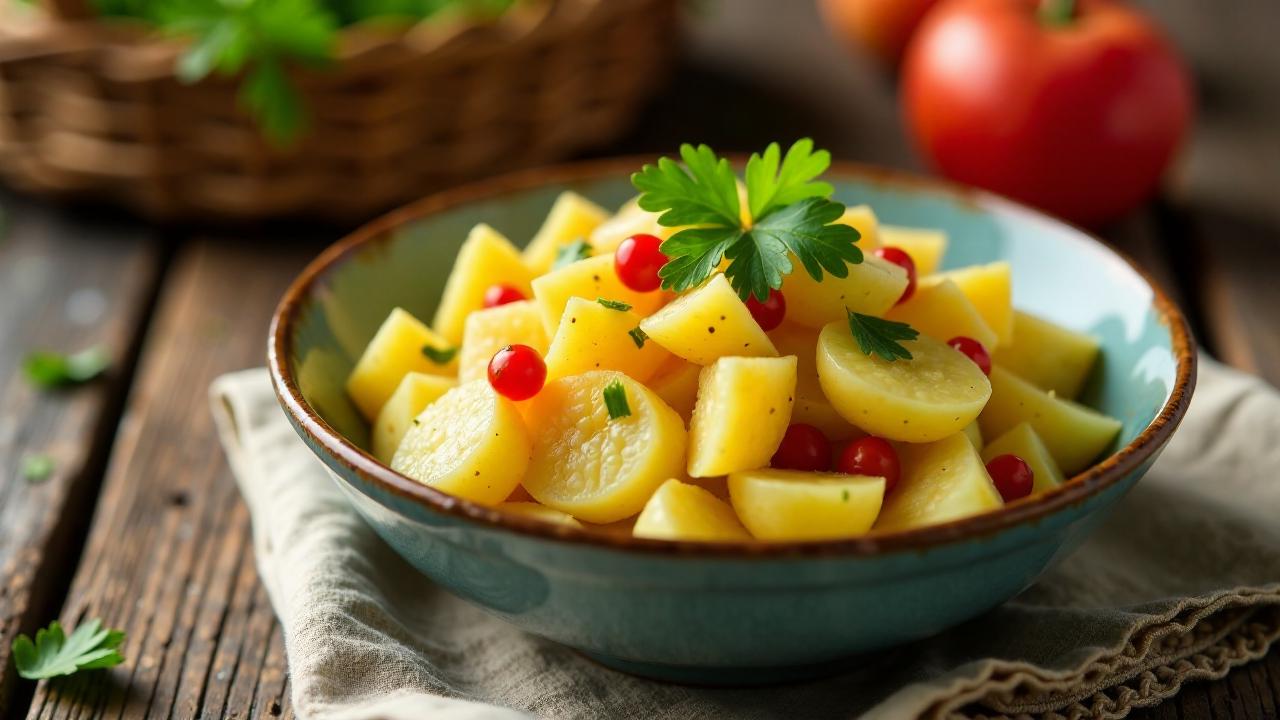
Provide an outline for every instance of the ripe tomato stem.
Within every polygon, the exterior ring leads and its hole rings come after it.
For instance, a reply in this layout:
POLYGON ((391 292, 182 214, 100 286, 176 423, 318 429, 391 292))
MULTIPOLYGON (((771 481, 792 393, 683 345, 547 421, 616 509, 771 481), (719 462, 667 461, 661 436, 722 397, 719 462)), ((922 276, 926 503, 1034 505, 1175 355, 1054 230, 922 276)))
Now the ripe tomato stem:
POLYGON ((1039 6, 1039 20, 1047 27, 1062 27, 1071 24, 1076 16, 1076 0, 1042 0, 1039 6))

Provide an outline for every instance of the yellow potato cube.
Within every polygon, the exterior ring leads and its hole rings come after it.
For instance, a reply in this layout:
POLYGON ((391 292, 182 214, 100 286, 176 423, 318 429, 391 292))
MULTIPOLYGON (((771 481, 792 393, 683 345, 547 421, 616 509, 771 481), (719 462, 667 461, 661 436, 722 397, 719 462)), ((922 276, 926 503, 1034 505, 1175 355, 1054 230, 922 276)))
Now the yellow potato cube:
POLYGON ((468 382, 472 380, 486 378, 488 365, 494 354, 507 345, 518 344, 528 345, 544 355, 547 351, 548 341, 537 306, 530 300, 513 302, 473 312, 466 319, 462 344, 459 354, 458 382, 468 382))
POLYGON ((777 352, 769 338, 756 322, 747 308, 722 274, 716 274, 707 283, 679 297, 641 322, 641 328, 652 340, 676 355, 699 365, 708 365, 723 356, 776 356, 777 352))
POLYGON ((699 377, 702 367, 673 355, 646 384, 685 420, 691 418, 697 395, 699 377))
POLYGON ((1060 397, 1073 400, 1079 397, 1099 354, 1099 341, 1092 336, 1065 328, 1030 314, 1014 311, 1013 343, 999 348, 993 355, 993 360, 1022 378, 1047 391, 1053 391, 1060 397))
POLYGON ((667 540, 719 542, 751 540, 751 536, 739 521, 732 507, 703 488, 674 479, 670 479, 663 483, 646 504, 635 523, 632 534, 636 537, 667 540))
POLYGON ((463 339, 465 320, 470 313, 482 307, 485 290, 495 284, 509 284, 528 296, 531 292, 530 283, 533 275, 526 266, 520 253, 510 241, 488 225, 480 224, 473 228, 460 249, 452 271, 447 281, 433 323, 435 330, 449 342, 457 346, 463 339))
POLYGON ((530 438, 520 414, 511 401, 496 394, 486 381, 474 381, 457 387, 426 407, 405 434, 390 463, 392 468, 423 484, 452 495, 486 505, 496 505, 506 499, 520 483, 530 459, 530 438))
POLYGON ((658 225, 659 213, 654 213, 643 210, 633 200, 622 207, 618 213, 595 228, 588 239, 595 254, 613 253, 624 239, 637 234, 650 234, 664 240, 680 229, 658 225))
POLYGON ((414 372, 407 373, 395 391, 381 409, 373 426, 371 441, 371 449, 375 458, 389 464, 404 435, 412 425, 414 419, 429 405, 458 384, 451 378, 414 372))
POLYGON ((543 224, 523 252, 524 262, 535 277, 550 270, 561 247, 580 239, 587 240, 593 231, 608 218, 608 213, 603 208, 572 191, 565 191, 558 196, 543 224))
POLYGON ((1086 468, 1113 443, 1122 426, 1119 421, 1077 403, 1045 392, 1000 366, 992 367, 990 400, 979 418, 984 436, 995 438, 1023 422, 1028 422, 1047 447, 1064 474, 1072 476, 1086 468))
POLYGON ((863 204, 847 208, 841 217, 837 219, 836 223, 847 225, 859 231, 860 237, 856 244, 864 253, 869 253, 881 246, 878 230, 879 226, 878 220, 870 205, 863 204))
POLYGON ((729 476, 729 488, 733 506, 742 522, 756 539, 768 541, 795 541, 849 538, 863 535, 871 529, 880 511, 885 494, 885 478, 786 470, 762 469, 735 473, 729 476))
POLYGON ((790 422, 810 424, 820 430, 832 442, 847 440, 862 435, 861 431, 846 420, 831 405, 821 387, 816 364, 816 354, 818 335, 814 330, 791 324, 785 324, 769 333, 772 341, 780 354, 797 356, 797 374, 795 398, 790 422))
POLYGON ((602 524, 612 523, 636 515, 664 481, 682 472, 687 440, 683 420, 654 393, 626 375, 612 371, 593 371, 550 381, 537 396, 526 402, 526 415, 532 436, 532 458, 523 485, 537 501, 587 522, 602 524), (605 388, 617 381, 625 392, 631 415, 611 419, 603 397, 605 388))
POLYGON ((990 383, 976 364, 952 348, 925 335, 902 344, 914 357, 910 360, 886 361, 878 356, 865 354, 854 339, 846 322, 834 322, 820 332, 817 354, 817 367, 822 388, 835 409, 847 420, 865 431, 892 440, 917 443, 932 442, 960 432, 978 416, 991 393, 990 383))
POLYGON ((448 352, 449 343, 403 309, 395 308, 389 314, 365 349, 347 379, 346 390, 359 411, 371 422, 376 419, 378 412, 400 383, 404 376, 410 372, 453 376, 457 368, 456 357, 451 357, 447 363, 438 364, 422 351, 427 346, 448 352))
POLYGON ((1007 454, 1015 455, 1024 460, 1034 473, 1033 495, 1049 490, 1062 484, 1064 480, 1062 472, 1044 444, 1030 424, 1024 422, 1015 426, 993 441, 981 451, 984 463, 988 463, 996 457, 1007 454))
POLYGON ((825 272, 821 281, 814 281, 796 258, 792 257, 793 271, 784 278, 782 289, 787 305, 787 320, 815 329, 837 320, 845 320, 848 310, 868 315, 881 316, 893 306, 901 296, 907 285, 906 271, 898 266, 868 254, 861 263, 847 266, 848 275, 841 279, 825 272))
POLYGON ((582 527, 580 522, 568 514, 535 502, 515 501, 507 501, 496 506, 497 510, 507 514, 530 518, 554 524, 578 528, 582 527))
POLYGON ((982 451, 984 447, 984 442, 979 424, 976 420, 965 427, 962 431, 978 451, 982 451))
POLYGON ((688 474, 695 478, 721 475, 768 466, 790 422, 796 382, 796 357, 788 356, 780 358, 723 357, 701 371, 697 399, 690 424, 688 474))
POLYGON ((939 275, 952 281, 969 300, 996 335, 1000 346, 1009 345, 1015 337, 1012 298, 1012 268, 1006 260, 983 265, 977 265, 944 272, 939 275))
POLYGON ((574 297, 569 299, 558 327, 545 357, 548 380, 594 370, 617 370, 641 382, 648 380, 671 355, 655 342, 644 341, 639 346, 631 333, 639 327, 641 318, 632 311, 608 308, 597 301, 574 297))
POLYGON ((594 256, 570 264, 536 278, 532 284, 532 291, 540 312, 545 330, 550 337, 554 334, 570 298, 577 297, 593 301, 602 298, 631 305, 634 311, 642 317, 650 314, 665 302, 665 295, 660 292, 639 293, 628 288, 617 278, 612 254, 594 256))
POLYGON ((915 293, 905 302, 886 312, 886 319, 907 323, 917 330, 944 343, 957 336, 965 336, 978 341, 991 352, 998 340, 996 333, 988 326, 980 313, 954 282, 939 276, 920 280, 915 293))
POLYGON ((898 247, 907 253, 913 260, 919 277, 924 277, 938 271, 948 246, 948 235, 941 230, 880 225, 879 230, 881 245, 885 247, 898 247))
POLYGON ((899 483, 888 495, 875 526, 876 531, 896 531, 942 523, 994 510, 1003 506, 1003 500, 986 472, 984 464, 973 445, 964 434, 958 433, 939 441, 923 445, 905 445, 898 447, 902 473, 899 483))

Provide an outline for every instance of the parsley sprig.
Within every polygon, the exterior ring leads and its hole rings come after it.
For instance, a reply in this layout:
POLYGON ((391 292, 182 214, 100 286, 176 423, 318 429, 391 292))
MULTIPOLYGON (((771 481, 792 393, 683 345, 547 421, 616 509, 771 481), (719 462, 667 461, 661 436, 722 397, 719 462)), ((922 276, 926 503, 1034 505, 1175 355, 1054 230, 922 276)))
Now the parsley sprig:
POLYGON ((887 361, 892 362, 898 359, 910 360, 913 356, 900 342, 916 340, 920 333, 905 323, 892 321, 849 311, 848 322, 853 336, 863 353, 869 355, 875 354, 887 361))
POLYGON ((784 156, 776 143, 749 158, 745 178, 749 222, 743 221, 735 176, 728 162, 706 145, 682 145, 680 152, 684 166, 665 156, 632 176, 632 183, 641 193, 638 202, 642 209, 661 213, 658 222, 665 226, 688 226, 665 241, 660 248, 669 259, 659 272, 664 288, 679 292, 697 286, 714 272, 724 258, 730 260, 724 274, 741 298, 755 297, 763 301, 793 269, 792 254, 814 280, 821 280, 825 271, 836 277, 848 277, 848 265, 860 263, 863 257, 856 243, 860 234, 850 226, 833 223, 845 212, 843 204, 829 200, 831 185, 814 180, 830 166, 830 153, 814 149, 812 140, 802 139, 793 144, 784 156))
POLYGON ((125 637, 123 632, 104 628, 100 620, 95 619, 83 623, 67 637, 57 621, 52 622, 47 628, 37 630, 34 642, 25 634, 19 634, 12 644, 13 658, 18 674, 24 678, 35 680, 73 674, 82 670, 112 667, 125 661, 118 649, 125 637))

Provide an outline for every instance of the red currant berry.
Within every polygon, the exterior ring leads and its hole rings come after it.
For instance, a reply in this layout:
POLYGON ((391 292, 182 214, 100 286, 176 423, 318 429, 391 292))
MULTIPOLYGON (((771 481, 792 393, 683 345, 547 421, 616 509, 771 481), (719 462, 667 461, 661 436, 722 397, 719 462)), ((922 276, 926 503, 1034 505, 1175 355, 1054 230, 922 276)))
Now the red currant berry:
POLYGON ((781 292, 771 288, 767 299, 762 302, 756 299, 754 294, 748 297, 745 303, 754 319, 765 332, 770 331, 778 327, 783 321, 786 311, 786 303, 785 298, 781 292))
POLYGON ((659 289, 661 282, 658 272, 668 259, 659 249, 662 241, 658 237, 648 234, 636 234, 622 241, 615 252, 615 267, 616 273, 623 285, 634 291, 647 292, 659 289))
POLYGON ((491 385, 496 392, 512 400, 524 400, 532 397, 540 391, 546 379, 546 367, 542 358, 536 350, 526 345, 516 344, 505 346, 495 354, 488 365, 488 378, 491 385))
POLYGON ((877 257, 906 269, 907 275, 907 285, 898 301, 899 304, 906 301, 914 294, 917 284, 917 273, 914 261, 909 254, 900 248, 892 246, 886 246, 874 250, 877 257))
POLYGON ((991 356, 987 350, 979 341, 963 336, 958 336, 949 340, 947 344, 968 357, 980 368, 985 375, 990 375, 992 364, 991 356))
POLYGON ((494 284, 487 288, 483 297, 483 308, 490 308, 499 306, 514 302, 525 300, 525 296, 520 290, 509 284, 494 284))
POLYGON ((788 427, 777 450, 771 459, 771 467, 805 471, 826 471, 830 469, 831 459, 831 450, 828 440, 820 430, 811 425, 796 422, 788 427))
POLYGON ((1034 472, 1022 458, 1012 454, 1005 454, 996 457, 986 464, 986 469, 992 480, 1005 502, 1010 502, 1026 497, 1031 494, 1034 483, 1034 472))
POLYGON ((835 467, 838 472, 851 475, 860 475, 884 478, 886 495, 898 484, 900 477, 900 463, 896 451, 888 441, 876 436, 867 436, 849 442, 840 453, 835 467))

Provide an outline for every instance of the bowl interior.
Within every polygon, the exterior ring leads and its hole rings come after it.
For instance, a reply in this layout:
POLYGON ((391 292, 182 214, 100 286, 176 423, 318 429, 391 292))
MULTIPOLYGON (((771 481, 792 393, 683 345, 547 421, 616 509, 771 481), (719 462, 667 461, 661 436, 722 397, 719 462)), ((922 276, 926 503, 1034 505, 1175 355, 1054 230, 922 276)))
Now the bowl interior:
MULTIPOLYGON (((1004 259, 1014 266, 1014 305, 1069 327, 1100 337, 1104 349, 1082 401, 1124 422, 1116 447, 1130 443, 1160 413, 1175 385, 1177 368, 1172 330, 1154 308, 1154 290, 1127 262, 1081 232, 998 198, 850 167, 838 167, 829 174, 837 199, 849 205, 869 203, 883 223, 944 229, 950 236, 946 268, 1004 259)), ((342 383, 389 310, 399 305, 429 323, 459 246, 472 226, 485 221, 521 246, 532 238, 558 193, 571 189, 611 209, 635 195, 623 166, 574 179, 506 188, 498 194, 448 206, 420 217, 408 212, 369 242, 354 248, 320 275, 303 298, 292 338, 290 363, 303 397, 330 426, 358 446, 368 448, 369 429, 345 395, 342 383)))

